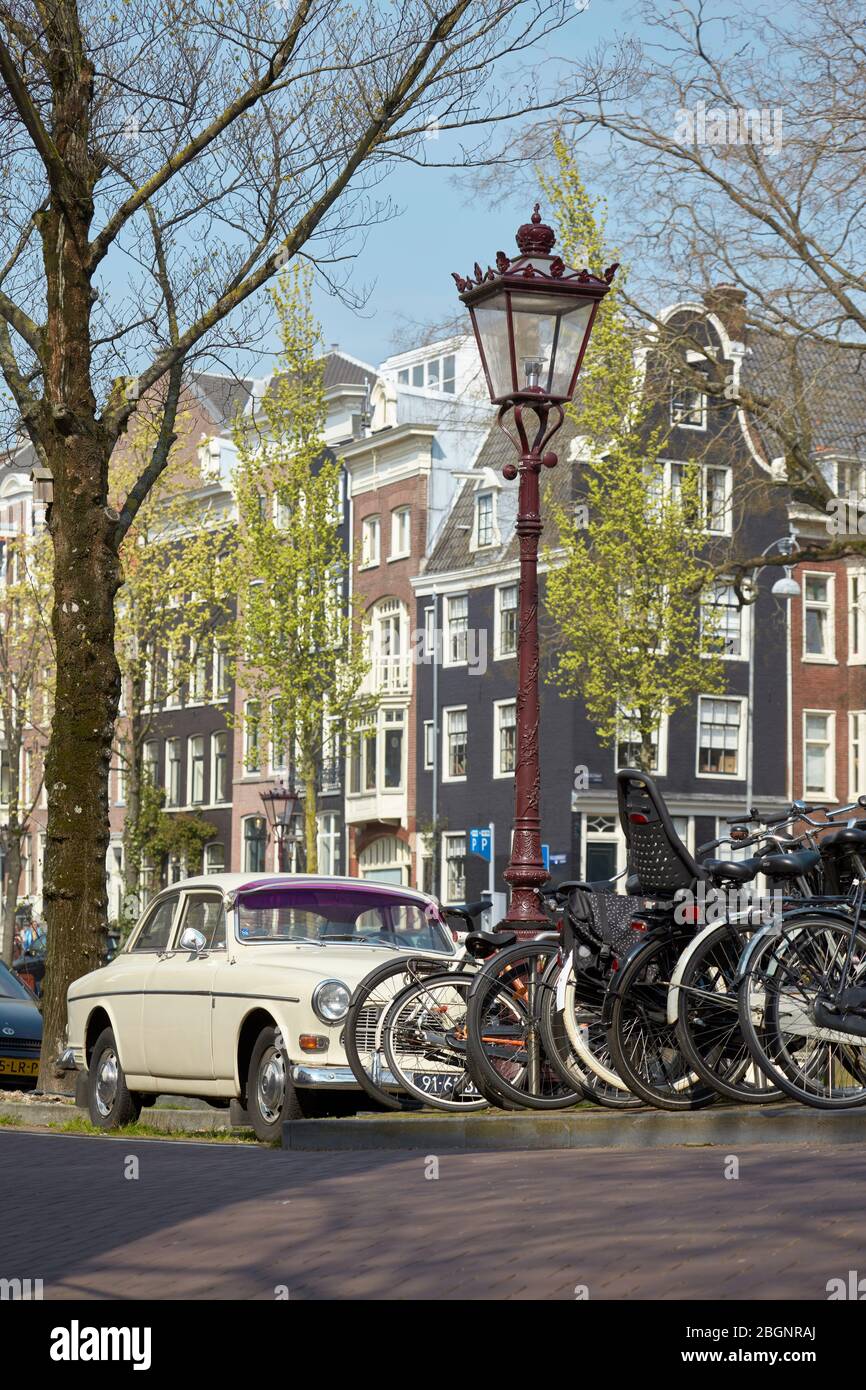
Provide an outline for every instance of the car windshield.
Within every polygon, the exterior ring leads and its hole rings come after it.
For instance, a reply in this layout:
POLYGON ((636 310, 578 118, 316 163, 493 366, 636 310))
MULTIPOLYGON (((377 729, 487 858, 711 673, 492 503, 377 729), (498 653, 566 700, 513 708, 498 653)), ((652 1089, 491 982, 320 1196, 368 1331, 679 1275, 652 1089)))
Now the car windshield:
POLYGON ((413 949, 453 952, 452 940, 434 905, 369 888, 344 889, 300 885, 296 887, 280 886, 241 890, 237 898, 238 930, 242 939, 296 942, 382 944, 413 949))
POLYGON ((17 980, 13 974, 4 964, 0 963, 0 998, 8 998, 31 1001, 32 997, 25 987, 17 980))

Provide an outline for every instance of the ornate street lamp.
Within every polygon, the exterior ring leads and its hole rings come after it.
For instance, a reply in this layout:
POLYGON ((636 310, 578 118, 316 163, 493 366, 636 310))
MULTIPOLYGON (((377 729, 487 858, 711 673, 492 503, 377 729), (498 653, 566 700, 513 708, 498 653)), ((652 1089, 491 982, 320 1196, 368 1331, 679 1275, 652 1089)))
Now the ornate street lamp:
POLYGON ((279 872, 285 872, 285 847, 291 835, 291 825, 298 799, 298 795, 294 787, 288 788, 281 782, 260 795, 265 808, 268 824, 277 845, 278 865, 279 872))
POLYGON ((540 531, 540 468, 556 466, 557 455, 545 450, 564 419, 564 405, 572 398, 599 304, 608 291, 617 266, 608 267, 602 278, 567 267, 559 256, 551 256, 556 234, 542 222, 537 203, 530 221, 517 231, 518 258, 512 260, 498 251, 495 267, 484 272, 476 262, 473 277, 454 276, 461 299, 468 308, 491 400, 499 406, 498 423, 518 451, 518 462, 504 465, 505 478, 519 477, 517 530, 520 551, 517 719, 514 829, 511 856, 505 878, 513 890, 506 920, 510 928, 531 935, 550 926, 539 905, 536 891, 548 877, 542 861, 540 824, 538 579, 536 574, 540 531), (513 431, 504 421, 512 415, 513 431))

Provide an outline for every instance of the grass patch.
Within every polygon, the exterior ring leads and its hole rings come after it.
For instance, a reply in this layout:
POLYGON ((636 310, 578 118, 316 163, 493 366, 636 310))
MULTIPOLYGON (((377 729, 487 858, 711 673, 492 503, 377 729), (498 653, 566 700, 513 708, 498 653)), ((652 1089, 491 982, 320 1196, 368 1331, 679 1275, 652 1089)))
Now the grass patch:
POLYGON ((13 1127, 22 1125, 23 1121, 20 1116, 12 1114, 0 1114, 0 1127, 13 1127))
POLYGON ((83 1117, 77 1116, 62 1123, 50 1123, 48 1128, 64 1133, 79 1134, 100 1137, 156 1138, 163 1139, 190 1140, 218 1143, 258 1143, 253 1133, 244 1131, 213 1131, 207 1130, 185 1131, 175 1131, 165 1130, 144 1122, 136 1122, 118 1129, 106 1130, 96 1127, 83 1117))

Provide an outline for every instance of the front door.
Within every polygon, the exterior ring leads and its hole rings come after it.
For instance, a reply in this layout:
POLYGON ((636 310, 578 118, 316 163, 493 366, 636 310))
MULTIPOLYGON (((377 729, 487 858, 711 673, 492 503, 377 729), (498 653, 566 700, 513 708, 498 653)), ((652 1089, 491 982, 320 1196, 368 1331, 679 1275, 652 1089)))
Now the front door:
POLYGON ((148 980, 161 953, 166 950, 171 939, 174 920, 179 901, 179 894, 175 892, 161 897, 147 909, 129 947, 114 958, 110 974, 110 984, 105 991, 115 1023, 115 1032, 122 1065, 127 1075, 141 1075, 147 1072, 143 1022, 145 993, 148 980))
POLYGON ((216 972, 225 959, 226 921, 222 894, 216 890, 192 890, 184 892, 170 952, 154 964, 147 982, 144 1006, 144 1034, 148 1073, 153 1077, 192 1080, 212 1080, 214 1076, 212 1048, 213 985, 216 972), (202 932, 207 943, 204 951, 198 954, 180 949, 179 943, 184 931, 190 927, 202 932))

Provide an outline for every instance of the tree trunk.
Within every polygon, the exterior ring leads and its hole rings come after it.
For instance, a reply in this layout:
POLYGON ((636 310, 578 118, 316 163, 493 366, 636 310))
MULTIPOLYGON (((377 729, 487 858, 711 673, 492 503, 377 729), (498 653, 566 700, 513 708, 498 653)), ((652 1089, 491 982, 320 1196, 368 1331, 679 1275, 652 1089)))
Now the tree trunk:
POLYGON ((43 1041, 38 1086, 43 1091, 71 1085, 71 1073, 56 1074, 53 1063, 63 1046, 66 1020, 66 991, 71 981, 101 965, 107 921, 106 856, 109 839, 108 810, 108 775, 120 688, 119 671, 114 650, 114 600, 119 584, 119 564, 113 537, 113 521, 105 506, 109 451, 100 440, 75 432, 59 445, 66 456, 52 467, 56 487, 50 525, 55 555, 53 626, 57 665, 55 713, 46 761, 48 816, 44 895, 48 928, 45 987, 43 997, 43 1041))
POLYGON ((640 770, 647 773, 651 773, 653 769, 654 752, 653 737, 654 730, 641 729, 641 736, 640 759, 640 770))
POLYGON ((2 919, 3 929, 2 950, 0 950, 0 959, 8 966, 12 964, 15 926, 21 865, 21 832, 13 834, 11 827, 8 833, 8 845, 5 858, 6 876, 2 919))
POLYGON ((318 833, 317 814, 317 768, 314 762, 308 761, 304 773, 305 797, 304 803, 306 872, 313 874, 318 872, 318 850, 317 837, 318 833))

